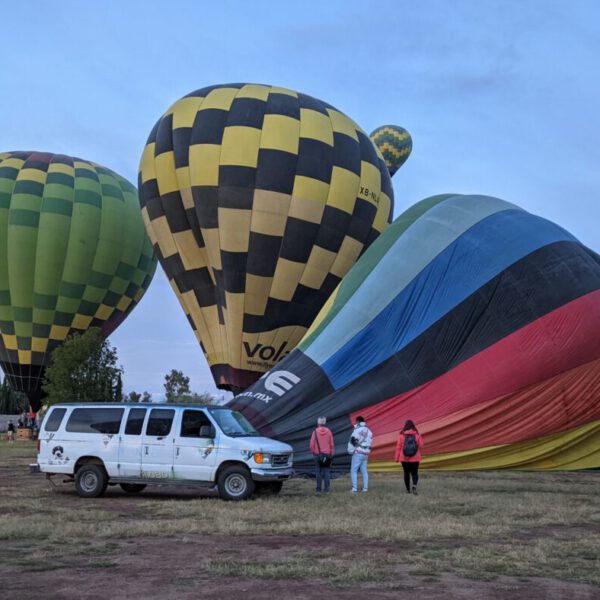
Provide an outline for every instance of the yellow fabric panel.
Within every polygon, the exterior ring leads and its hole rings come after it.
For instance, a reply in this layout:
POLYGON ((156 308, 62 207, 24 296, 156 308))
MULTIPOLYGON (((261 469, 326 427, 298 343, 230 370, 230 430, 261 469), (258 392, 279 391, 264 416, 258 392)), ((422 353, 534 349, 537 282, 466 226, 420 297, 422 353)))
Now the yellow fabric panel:
POLYGON ((227 111, 229 110, 234 99, 239 90, 236 88, 218 88, 211 91, 204 99, 199 109, 199 111, 210 109, 219 109, 227 111))
POLYGON ((330 192, 327 204, 348 213, 352 214, 357 196, 359 191, 359 187, 362 182, 356 174, 341 167, 334 166, 332 172, 330 192))
POLYGON ((252 232, 275 236, 283 236, 284 233, 291 201, 291 196, 282 193, 260 190, 254 190, 251 226, 252 232))
POLYGON ((299 150, 300 122, 294 118, 282 115, 270 115, 266 114, 264 118, 260 144, 260 148, 282 150, 297 155, 299 150))
POLYGON ((99 307, 96 312, 95 317, 102 320, 108 320, 108 319, 113 312, 115 308, 102 304, 99 307))
POLYGON ((46 352, 48 345, 48 339, 42 338, 32 337, 32 344, 31 348, 33 352, 46 352))
POLYGON ((301 338, 305 330, 303 327, 289 326, 283 327, 255 334, 243 333, 240 345, 240 349, 244 347, 244 341, 248 347, 254 351, 253 356, 248 356, 244 350, 241 355, 241 362, 231 362, 234 367, 253 371, 262 372, 272 368, 282 357, 286 351, 291 351, 301 338), (279 350, 282 350, 278 357, 277 354, 279 350), (260 344, 263 348, 256 348, 260 344), (264 348, 264 346, 270 346, 271 348, 264 348), (260 353, 262 349, 263 354, 260 353))
MULTIPOLYGON (((448 453, 423 457, 422 468, 434 470, 467 470, 508 468, 513 469, 532 469, 555 470, 593 468, 600 468, 600 421, 593 422, 564 432, 513 444, 492 446, 461 452, 448 453)), ((370 468, 375 471, 397 470, 400 465, 391 461, 371 461, 370 468)))
POLYGON ((219 164, 221 152, 221 145, 215 144, 196 144, 189 147, 189 166, 190 184, 193 186, 217 186, 219 182, 219 164))
POLYGON ((310 327, 306 332, 305 337, 311 335, 320 325, 334 305, 336 297, 339 291, 341 283, 335 289, 323 306, 317 315, 310 327))
POLYGON ((207 266, 206 256, 204 248, 199 247, 192 231, 190 230, 189 230, 173 234, 174 240, 179 250, 179 252, 184 268, 188 270, 198 269, 207 266))
POLYGON ((299 280, 305 267, 305 263, 300 263, 288 260, 280 257, 277 263, 274 278, 273 284, 270 295, 274 298, 285 301, 290 301, 296 289, 299 280))
POLYGON ((173 114, 172 129, 182 128, 191 128, 195 119, 199 108, 203 102, 203 98, 197 97, 186 97, 179 100, 172 106, 171 111, 173 114))
MULTIPOLYGON (((302 200, 302 202, 307 202, 312 203, 316 202, 326 204, 329 193, 329 184, 306 176, 296 175, 292 194, 294 198, 302 200)), ((320 222, 322 211, 322 206, 317 220, 311 219, 304 219, 314 222, 320 222)))
POLYGON ((244 313, 260 316, 264 315, 273 278, 260 276, 247 273, 246 277, 244 313))
POLYGON ((155 163, 159 192, 161 196, 178 190, 178 185, 175 167, 175 159, 173 151, 169 151, 161 154, 155 157, 155 163))
POLYGON ((318 246, 313 246, 308 260, 300 281, 300 284, 316 289, 320 289, 324 280, 336 258, 336 253, 322 248, 318 246))
POLYGON ((365 161, 361 161, 361 165, 360 188, 358 192, 359 197, 368 201, 377 207, 381 199, 381 174, 378 168, 371 164, 365 161))
POLYGON ((18 350, 18 358, 20 365, 28 365, 32 364, 32 352, 28 350, 18 350))
MULTIPOLYGON (((49 163, 48 173, 60 173, 72 176, 74 176, 74 168, 70 165, 65 164, 61 163, 49 163)), ((145 149, 144 152, 145 154, 145 149)))
POLYGON ((72 322, 72 327, 78 329, 84 330, 89 327, 94 317, 91 316, 76 314, 72 322))
POLYGON ((358 259, 364 247, 362 243, 348 236, 345 236, 334 263, 333 264, 330 269, 332 274, 342 279, 358 259))
POLYGON ((2 334, 2 339, 5 346, 7 350, 9 350, 16 351, 18 348, 17 339, 16 335, 2 334))
POLYGON ((74 169, 80 169, 88 171, 91 174, 95 174, 94 170, 90 168, 90 163, 86 161, 73 160, 73 165, 74 169))
POLYGON ((131 303, 132 301, 131 299, 125 296, 121 298, 121 299, 117 305, 117 307, 120 311, 125 312, 131 303))
POLYGON ((39 169, 31 168, 25 168, 20 171, 17 178, 29 181, 33 181, 44 184, 46 180, 47 173, 39 169))
POLYGON ((225 127, 223 134, 222 145, 220 160, 220 165, 228 165, 252 167, 257 168, 259 143, 260 143, 261 130, 252 127, 242 126, 225 127))
POLYGON ((250 225, 252 216, 251 210, 224 208, 218 207, 218 218, 220 234, 220 245, 221 249, 229 252, 247 252, 249 244, 250 225))
POLYGON ((52 325, 50 333, 49 338, 53 340, 61 341, 65 340, 69 332, 69 327, 66 326, 52 325))
POLYGON ((339 112, 332 109, 327 109, 327 111, 331 120, 333 131, 345 134, 358 142, 358 136, 356 132, 357 126, 351 119, 339 112))
POLYGON ((330 119, 325 115, 312 109, 300 108, 300 137, 314 139, 321 141, 331 146, 334 145, 333 131, 330 119))
POLYGON ((139 172, 140 171, 142 183, 149 181, 157 178, 154 160, 155 154, 155 142, 145 145, 140 162, 139 172))
POLYGON ((272 86, 270 92, 272 94, 282 94, 291 96, 295 98, 299 97, 298 96, 297 92, 294 91, 289 89, 275 86, 272 86))
POLYGON ((167 221, 166 216, 163 215, 153 220, 152 225, 160 250, 164 257, 168 257, 177 253, 177 248, 175 243, 167 221))
POLYGON ((270 91, 270 87, 262 85, 252 84, 247 84, 241 88, 235 98, 253 98, 265 101, 267 100, 270 91))
POLYGON ((151 242, 153 246, 157 244, 157 240, 153 226, 148 214, 147 208, 145 205, 142 211, 142 217, 151 242))
POLYGON ((189 167, 189 166, 176 168, 176 177, 178 184, 178 189, 185 209, 194 208, 193 198, 191 190, 190 171, 189 167))
POLYGON ((389 224, 389 218, 390 214, 391 202, 390 198, 385 194, 381 193, 378 206, 378 209, 372 226, 377 232, 382 232, 386 229, 389 224))

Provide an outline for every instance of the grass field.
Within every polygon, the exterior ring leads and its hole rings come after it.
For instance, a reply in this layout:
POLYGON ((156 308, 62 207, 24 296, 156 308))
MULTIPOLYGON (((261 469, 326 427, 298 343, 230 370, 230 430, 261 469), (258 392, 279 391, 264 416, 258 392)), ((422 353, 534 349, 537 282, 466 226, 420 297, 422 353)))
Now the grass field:
POLYGON ((202 584, 218 597, 219 586, 247 584, 246 599, 252 597, 253 584, 281 585, 280 597, 303 597, 299 590, 316 585, 332 590, 329 596, 343 598, 358 586, 369 590, 369 597, 396 597, 407 590, 429 590, 429 597, 495 597, 600 597, 600 472, 574 473, 487 472, 447 473, 423 473, 419 496, 406 495, 399 474, 373 475, 369 494, 350 495, 347 476, 333 482, 331 496, 315 497, 310 480, 290 481, 279 496, 258 498, 244 503, 227 503, 213 497, 200 497, 196 491, 149 490, 133 498, 114 486, 101 498, 87 501, 76 496, 71 483, 52 489, 41 475, 28 475, 26 465, 34 459, 34 446, 28 442, 0 443, 0 579, 6 581, 25 568, 34 591, 50 581, 69 597, 68 573, 80 573, 92 590, 105 585, 118 575, 143 578, 142 570, 155 562, 162 571, 160 591, 155 582, 143 595, 153 598, 193 590, 202 584), (550 589, 566 595, 548 596, 550 589))

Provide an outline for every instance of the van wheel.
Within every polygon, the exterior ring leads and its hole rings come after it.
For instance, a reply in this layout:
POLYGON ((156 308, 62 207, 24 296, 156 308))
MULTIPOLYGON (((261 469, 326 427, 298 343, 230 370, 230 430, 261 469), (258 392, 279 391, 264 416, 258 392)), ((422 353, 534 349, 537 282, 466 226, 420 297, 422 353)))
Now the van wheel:
POLYGON ((274 482, 264 482, 256 484, 256 491, 261 495, 274 495, 279 494, 282 489, 283 485, 283 481, 278 481, 274 482))
POLYGON ((129 494, 134 494, 138 493, 142 491, 146 488, 146 484, 139 484, 123 483, 119 485, 122 489, 122 490, 129 494))
POLYGON ((79 496, 89 498, 93 498, 101 496, 106 490, 108 480, 106 472, 102 466, 92 463, 82 465, 78 470, 75 477, 75 484, 76 490, 79 496))
POLYGON ((223 499, 236 501, 245 500, 251 496, 254 491, 254 483, 248 470, 245 467, 231 466, 226 468, 219 474, 218 481, 218 488, 219 494, 223 499))

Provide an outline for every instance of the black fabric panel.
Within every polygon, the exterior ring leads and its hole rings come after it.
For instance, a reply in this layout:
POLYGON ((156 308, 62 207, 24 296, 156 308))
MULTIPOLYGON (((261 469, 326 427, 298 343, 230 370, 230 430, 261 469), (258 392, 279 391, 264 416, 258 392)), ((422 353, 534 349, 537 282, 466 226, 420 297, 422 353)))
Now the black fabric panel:
MULTIPOLYGON (((165 215, 163 208, 160 196, 157 189, 155 195, 146 195, 144 192, 143 196, 145 200, 145 206, 147 210, 149 217, 151 221, 165 215)), ((156 180, 151 180, 155 183, 156 183, 156 180)))
POLYGON ((227 126, 244 126, 261 129, 263 124, 264 114, 267 105, 265 101, 255 98, 235 98, 231 105, 227 121, 227 126))
POLYGON ((224 188, 230 187, 251 188, 255 188, 256 168, 252 167, 232 165, 219 165, 219 185, 222 187, 221 196, 225 196, 225 192, 224 188))
POLYGON ((218 227, 218 211, 219 189, 215 186, 193 186, 192 192, 198 223, 201 228, 210 229, 218 227))
POLYGON ((228 84, 218 84, 210 86, 205 87, 194 91, 186 95, 185 97, 196 97, 205 98, 212 91, 217 89, 226 88, 234 88, 239 89, 245 85, 247 85, 243 83, 232 83, 228 84))
POLYGON ((167 194, 164 194, 161 198, 164 213, 167 219, 171 233, 176 233, 186 231, 190 229, 190 227, 180 194, 177 192, 171 192, 167 194))
POLYGON ((170 114, 161 119, 159 122, 156 138, 155 153, 155 157, 163 153, 168 152, 173 150, 172 128, 173 116, 174 115, 170 114))
POLYGON ((321 113, 328 116, 328 113, 325 106, 323 102, 310 96, 300 93, 298 95, 298 103, 300 108, 310 109, 321 113))
POLYGON ((334 132, 334 165, 346 169, 359 176, 361 173, 361 149, 359 144, 352 138, 342 133, 334 132))
POLYGON ((276 114, 291 117, 300 120, 300 112, 298 100, 297 98, 284 94, 274 93, 270 93, 267 100, 266 114, 276 114))
POLYGON ((299 152, 296 170, 297 175, 303 176, 315 179, 330 184, 332 172, 334 156, 334 148, 325 143, 317 140, 306 138, 300 138, 299 143, 299 152))
POLYGON ((285 151, 270 149, 259 149, 258 162, 255 184, 257 189, 265 190, 287 194, 292 194, 298 156, 285 151))
POLYGON ((247 252, 232 252, 221 250, 222 276, 223 290, 232 293, 245 293, 246 272, 247 252))
POLYGON ((188 127, 189 128, 178 128, 173 131, 173 145, 175 157, 175 164, 176 168, 187 167, 189 164, 189 148, 192 129, 188 127))
POLYGON ((247 273, 265 277, 271 277, 274 275, 277 262, 279 258, 279 253, 282 240, 281 236, 273 236, 250 231, 249 244, 247 267, 247 273))
MULTIPOLYGON (((20 364, 16 361, 12 362, 5 362, 3 359, 0 364, 5 374, 11 388, 16 391, 24 392, 27 396, 32 410, 36 413, 41 407, 42 401, 45 396, 41 388, 45 372, 45 367, 39 364, 27 365, 20 364)), ((41 354, 41 359, 45 358, 45 354, 41 354)))
POLYGON ((222 142, 223 132, 227 122, 228 115, 228 111, 220 109, 206 109, 198 111, 195 117, 190 137, 190 145, 201 144, 209 144, 220 145, 222 142))
POLYGON ((379 168, 379 158, 376 151, 375 147, 372 141, 361 131, 357 131, 361 152, 361 159, 379 168))
POLYGON ((288 217, 287 221, 282 246, 281 244, 280 256, 288 260, 302 263, 306 263, 309 257, 316 237, 319 231, 319 224, 317 224, 292 217, 288 217))
POLYGON ((218 189, 218 206, 221 208, 231 208, 236 209, 251 210, 253 206, 254 189, 249 187, 238 187, 220 186, 218 189))

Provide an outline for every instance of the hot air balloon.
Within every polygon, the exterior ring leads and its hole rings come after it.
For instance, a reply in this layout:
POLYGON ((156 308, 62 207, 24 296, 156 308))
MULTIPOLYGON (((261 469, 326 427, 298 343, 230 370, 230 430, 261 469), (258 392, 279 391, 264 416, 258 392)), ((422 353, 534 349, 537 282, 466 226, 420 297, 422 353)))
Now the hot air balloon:
POLYGON ((150 135, 141 160, 139 179, 140 198, 145 224, 160 261, 200 343, 218 387, 238 391, 247 387, 296 346, 333 290, 362 253, 388 225, 392 212, 393 195, 390 176, 380 153, 358 125, 330 105, 301 93, 268 85, 232 84, 202 88, 177 101, 157 122, 150 135))
POLYGON ((121 323, 139 301, 150 283, 156 266, 156 258, 140 217, 136 188, 112 171, 92 162, 57 154, 38 152, 9 152, 0 154, 0 362, 12 388, 27 393, 33 410, 39 409, 42 395, 41 384, 51 353, 71 333, 98 326, 106 337, 121 323))
POLYGON ((377 128, 370 134, 370 138, 380 151, 392 177, 403 164, 408 158, 412 150, 412 139, 409 132, 402 127, 394 125, 386 125, 377 128))
POLYGON ((350 270, 297 348, 262 379, 230 403, 264 432, 294 445, 298 464, 308 466, 308 439, 318 416, 325 415, 334 434, 338 468, 347 463, 346 446, 354 417, 362 415, 374 433, 371 468, 395 469, 394 446, 399 432, 407 418, 416 422, 426 442, 423 466, 438 469, 517 468, 530 469, 572 469, 600 467, 600 257, 559 226, 497 198, 472 195, 445 195, 425 199, 402 214, 350 270))

